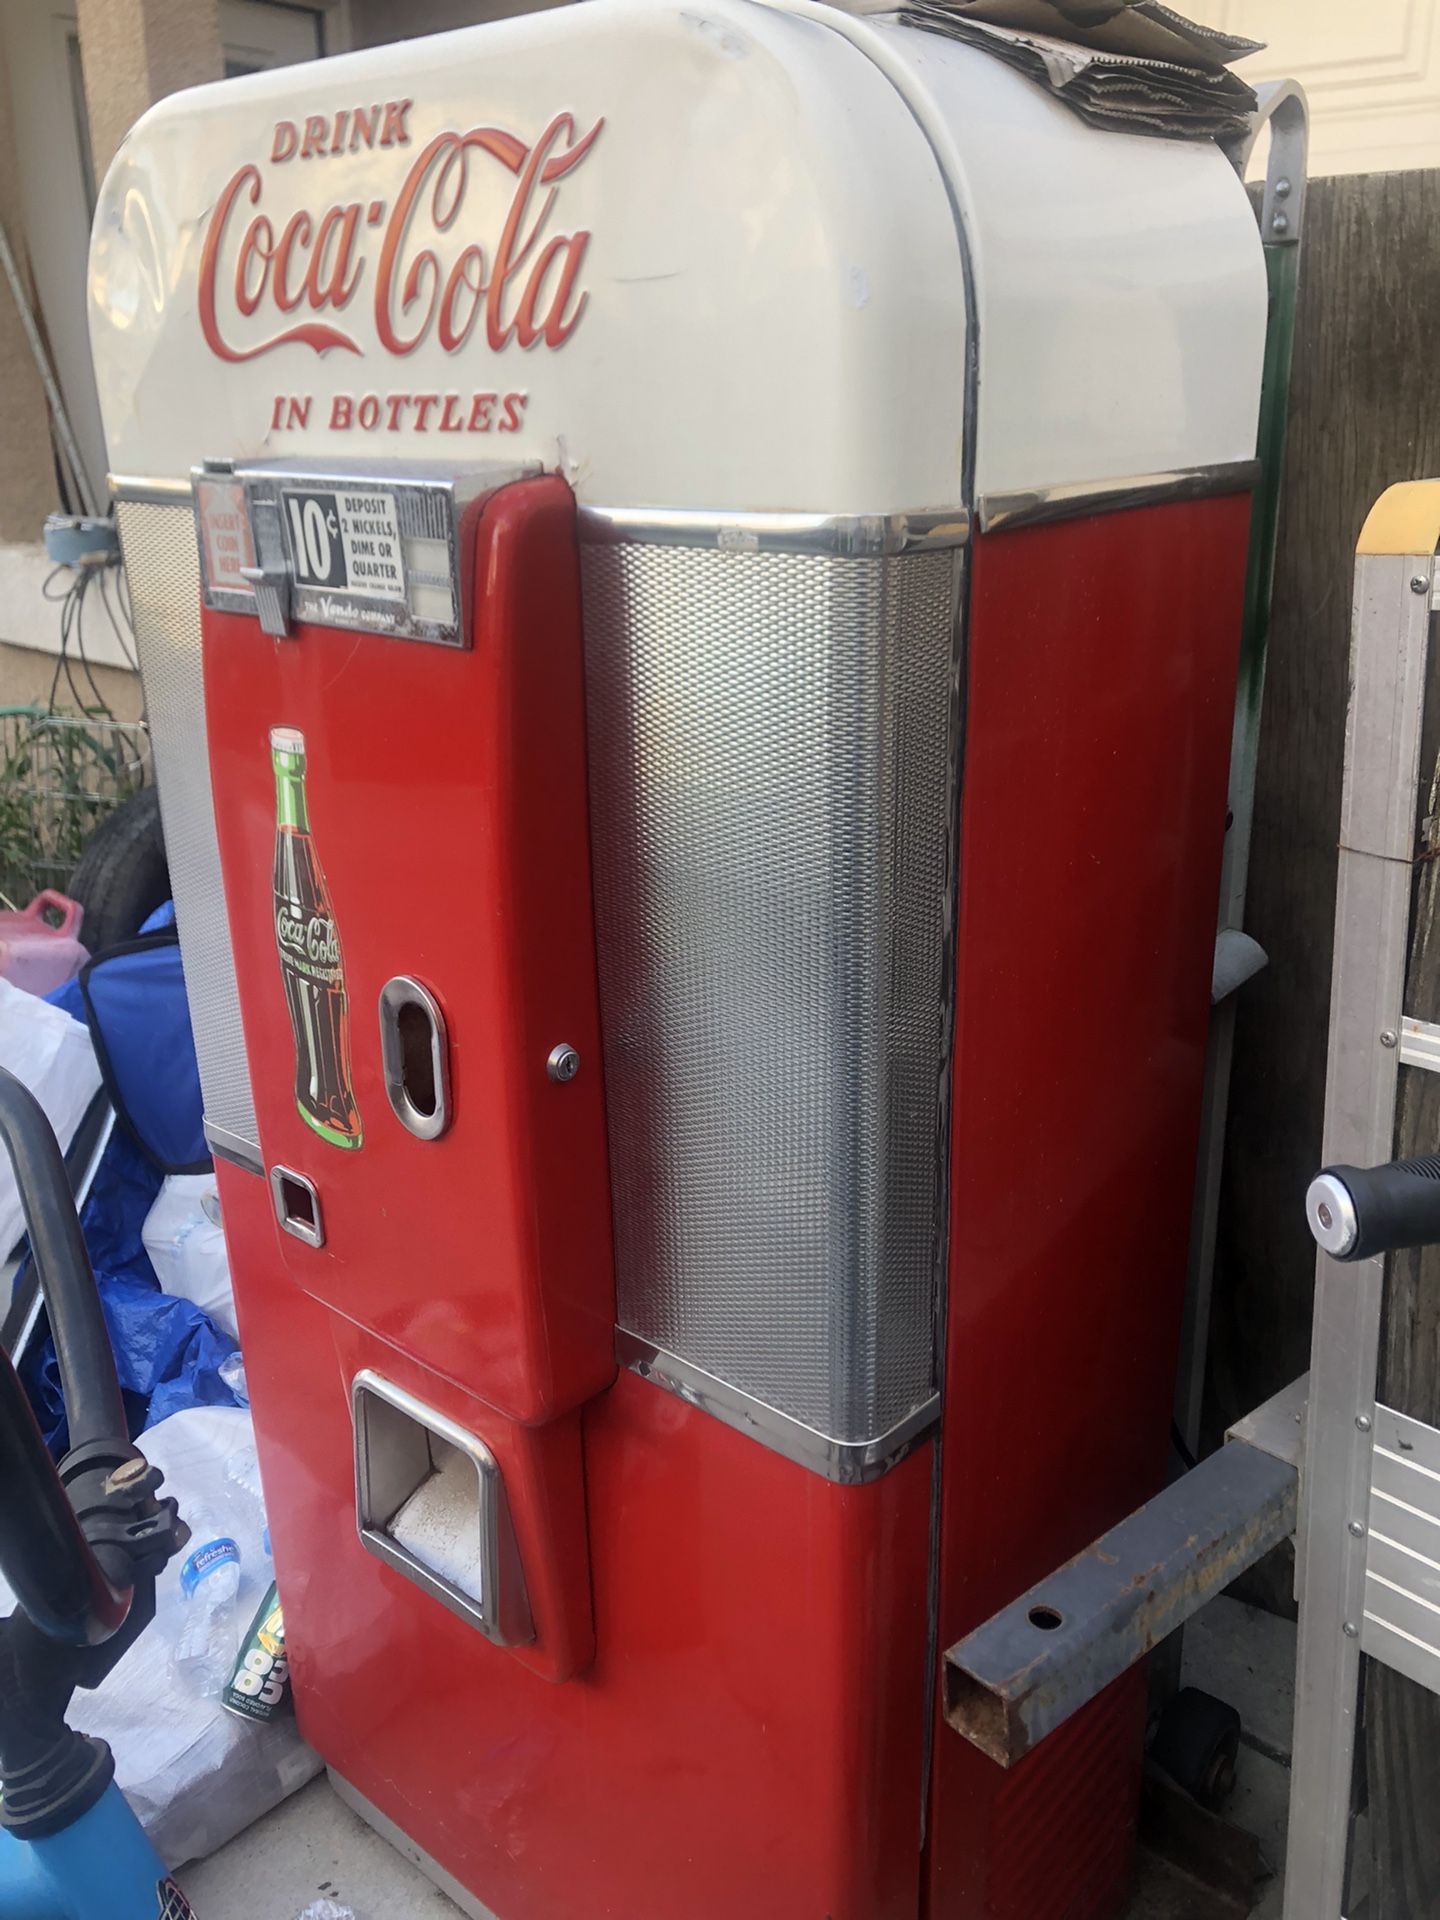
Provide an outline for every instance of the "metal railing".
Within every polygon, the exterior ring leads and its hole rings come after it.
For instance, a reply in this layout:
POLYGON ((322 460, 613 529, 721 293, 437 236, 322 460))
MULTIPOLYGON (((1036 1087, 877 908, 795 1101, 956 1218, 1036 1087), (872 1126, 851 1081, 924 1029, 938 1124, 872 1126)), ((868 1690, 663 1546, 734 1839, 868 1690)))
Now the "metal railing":
POLYGON ((151 743, 145 723, 55 712, 39 706, 0 707, 0 907, 19 908, 48 886, 63 892, 87 839, 101 820, 148 781, 151 743))

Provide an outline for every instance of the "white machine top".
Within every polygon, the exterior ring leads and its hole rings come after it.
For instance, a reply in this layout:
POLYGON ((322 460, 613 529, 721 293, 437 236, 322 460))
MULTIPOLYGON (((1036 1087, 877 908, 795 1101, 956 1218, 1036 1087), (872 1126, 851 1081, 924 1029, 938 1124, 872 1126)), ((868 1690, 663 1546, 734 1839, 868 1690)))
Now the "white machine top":
POLYGON ((202 458, 313 457, 542 461, 598 508, 851 514, 948 510, 987 495, 1098 484, 1246 460, 1253 456, 1267 296, 1256 221, 1235 172, 1215 146, 1093 131, 1039 87, 979 51, 888 19, 862 18, 807 0, 593 1, 184 92, 152 108, 123 144, 100 195, 91 252, 91 332, 112 473, 118 481, 182 481, 202 458))

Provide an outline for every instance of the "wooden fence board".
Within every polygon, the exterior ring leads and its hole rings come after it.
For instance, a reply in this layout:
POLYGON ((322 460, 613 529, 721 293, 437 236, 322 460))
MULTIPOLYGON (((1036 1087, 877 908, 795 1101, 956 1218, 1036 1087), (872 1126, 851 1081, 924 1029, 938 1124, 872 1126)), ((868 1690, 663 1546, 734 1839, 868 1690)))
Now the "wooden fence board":
POLYGON ((1320 1156, 1354 544, 1369 505, 1391 482, 1440 474, 1440 171, 1318 179, 1309 190, 1246 925, 1270 955, 1270 968, 1243 989, 1239 1003, 1211 1352, 1210 1438, 1308 1366, 1315 1252, 1303 1218, 1303 1194, 1320 1156))

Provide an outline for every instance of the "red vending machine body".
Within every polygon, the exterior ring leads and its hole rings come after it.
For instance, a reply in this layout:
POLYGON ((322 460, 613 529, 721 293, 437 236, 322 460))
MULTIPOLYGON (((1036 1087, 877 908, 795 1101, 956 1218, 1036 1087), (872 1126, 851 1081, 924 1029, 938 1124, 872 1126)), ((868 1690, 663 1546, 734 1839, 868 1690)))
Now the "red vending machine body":
POLYGON ((394 1827, 505 1920, 578 1913, 823 1915, 1021 1920, 1114 1912, 1127 1885, 1144 1701, 1137 1674, 1008 1776, 946 1729, 924 1670, 937 1651, 1156 1489, 1179 1298, 1157 1310, 1150 1276, 1182 1265, 1204 1039, 1206 905, 1217 877, 1247 503, 1243 495, 982 538, 974 554, 967 680, 971 732, 962 807, 947 1366, 938 1515, 938 1637, 927 1621, 935 1453, 926 1441, 868 1485, 837 1486, 626 1372, 610 1387, 608 1200, 589 899, 574 508, 554 479, 507 485, 478 514, 472 647, 457 651, 306 625, 272 639, 253 616, 206 612, 206 682, 222 851, 265 1161, 312 1182, 323 1245, 281 1227, 285 1191, 228 1165, 221 1171, 303 1728, 371 1818, 394 1827), (484 1635, 401 1561, 375 1566, 355 1519, 358 1379, 478 1439, 497 1462, 522 1581, 522 1633, 484 1635), (353 1093, 365 1138, 358 1150, 331 1143, 304 1118, 273 903, 276 724, 304 735, 309 829, 326 881, 351 1010, 353 1093), (418 1141, 390 1108, 377 1004, 397 970, 429 986, 444 1016, 452 1122, 440 1139, 418 1141), (549 1288, 543 1246, 507 1224, 539 1194, 567 1233, 564 1284, 549 1288), (1156 605, 1180 575, 1194 581, 1166 653, 1150 644, 1156 605), (392 909, 389 875, 455 907, 437 923, 392 909), (428 714, 430 785, 417 795, 407 753, 418 713, 428 714), (1119 1395, 1161 1441, 1142 1448, 1103 1416, 1119 1395), (1143 902, 1153 965, 1112 933, 1143 902), (562 1034, 581 1058, 573 1082, 545 1071, 562 1034), (1075 589, 1059 613, 1042 587, 1058 567, 1075 589), (1054 936, 1015 944, 1014 915, 1054 936), (1064 1845, 1036 1850, 1040 1810, 1064 1845), (563 897, 536 885, 540 872, 568 875, 563 897), (928 1788, 921 1727, 936 1717, 928 1788), (542 953, 528 914, 551 915, 542 953), (1014 765, 1033 769, 1017 807, 1014 765), (930 1797, 923 1854, 916 1811, 930 1797))
MULTIPOLYGON (((952 1646, 1159 1491, 1164 1483, 1196 1159, 1250 502, 1239 493, 981 535, 973 548, 967 670, 967 749, 962 798, 945 1388, 939 1503, 938 1647, 952 1646)), ((938 1676, 927 1880, 931 1913, 989 1920, 1062 1920, 1121 1912, 1131 1880, 1146 1708, 1145 1668, 1134 1668, 1007 1772, 944 1725, 938 1676)))

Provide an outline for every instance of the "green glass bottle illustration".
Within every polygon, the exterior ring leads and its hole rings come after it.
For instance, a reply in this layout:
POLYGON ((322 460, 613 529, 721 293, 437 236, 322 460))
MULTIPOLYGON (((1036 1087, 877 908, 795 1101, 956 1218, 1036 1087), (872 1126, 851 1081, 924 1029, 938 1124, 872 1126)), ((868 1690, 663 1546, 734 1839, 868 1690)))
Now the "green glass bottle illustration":
POLYGON ((310 831, 306 790, 306 750, 303 734, 290 727, 274 727, 269 738, 276 784, 277 826, 273 889, 276 942, 296 1053, 295 1098, 300 1116, 323 1138, 344 1150, 360 1148, 364 1134, 352 1084, 349 1005, 338 934, 329 892, 310 831))

